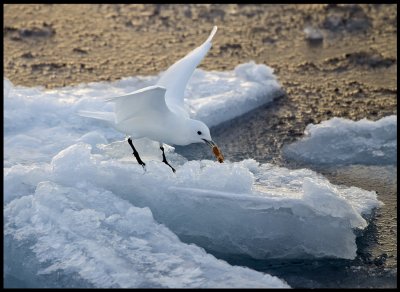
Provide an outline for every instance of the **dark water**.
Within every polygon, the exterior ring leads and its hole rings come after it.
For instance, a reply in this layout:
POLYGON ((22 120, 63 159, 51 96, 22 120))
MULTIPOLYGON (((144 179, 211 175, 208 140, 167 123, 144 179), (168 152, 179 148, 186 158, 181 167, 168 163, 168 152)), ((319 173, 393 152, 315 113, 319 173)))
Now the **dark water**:
MULTIPOLYGON (((340 185, 354 186, 367 190, 373 190, 377 192, 379 198, 385 205, 375 211, 369 220, 369 226, 357 237, 358 255, 354 260, 331 259, 307 260, 257 260, 242 257, 213 254, 218 257, 227 261, 231 264, 245 266, 280 277, 294 288, 390 288, 397 287, 397 165, 375 166, 353 165, 319 168, 314 165, 306 165, 286 160, 282 154, 282 147, 287 144, 293 142, 301 136, 305 126, 299 119, 291 118, 288 110, 291 106, 288 96, 283 96, 271 105, 267 105, 211 129, 212 137, 221 148, 226 158, 231 161, 238 161, 248 158, 253 158, 262 163, 268 162, 289 168, 310 168, 322 174, 335 184, 340 185)), ((214 159, 208 148, 198 144, 193 144, 185 147, 177 147, 175 151, 189 159, 214 159)))

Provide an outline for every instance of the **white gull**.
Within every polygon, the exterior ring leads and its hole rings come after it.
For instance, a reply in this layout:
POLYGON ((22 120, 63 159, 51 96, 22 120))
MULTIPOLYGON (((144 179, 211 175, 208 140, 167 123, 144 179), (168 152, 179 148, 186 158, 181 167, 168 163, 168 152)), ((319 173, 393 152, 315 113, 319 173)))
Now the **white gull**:
POLYGON ((190 118, 188 113, 184 107, 184 91, 191 76, 198 65, 205 56, 211 47, 211 42, 217 30, 217 26, 214 26, 212 31, 205 42, 168 68, 162 75, 156 85, 146 87, 125 95, 110 98, 105 101, 114 103, 114 112, 104 112, 82 111, 78 112, 82 116, 103 120, 108 122, 112 127, 128 136, 128 142, 138 163, 145 168, 145 164, 141 159, 133 144, 132 139, 146 138, 159 142, 163 157, 163 162, 167 164, 175 173, 175 169, 167 162, 164 151, 163 144, 176 145, 187 145, 193 143, 206 143, 211 147, 216 146, 211 137, 209 128, 201 121, 190 118))

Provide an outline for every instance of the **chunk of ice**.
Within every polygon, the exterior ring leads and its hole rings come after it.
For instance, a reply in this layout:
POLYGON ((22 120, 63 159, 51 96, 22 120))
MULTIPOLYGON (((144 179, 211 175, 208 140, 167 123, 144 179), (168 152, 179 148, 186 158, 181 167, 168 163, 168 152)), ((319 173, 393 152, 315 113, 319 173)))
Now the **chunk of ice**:
MULTIPOLYGON (((210 251, 252 256, 258 258, 328 257, 355 258, 356 248, 354 229, 363 229, 368 224, 361 215, 368 215, 373 208, 380 205, 375 193, 353 188, 334 186, 321 176, 309 170, 291 170, 249 160, 236 163, 219 164, 212 161, 189 161, 175 153, 173 147, 167 147, 168 157, 177 169, 176 175, 162 162, 157 143, 146 140, 137 141, 138 150, 146 157, 147 173, 135 162, 128 145, 117 132, 105 125, 76 115, 79 110, 112 110, 111 105, 103 102, 104 98, 123 94, 154 83, 157 77, 128 78, 114 83, 95 83, 45 91, 40 88, 15 87, 5 79, 4 114, 4 174, 5 263, 6 279, 13 278, 50 287, 71 282, 71 286, 122 287, 286 287, 285 283, 276 278, 244 268, 234 267, 216 259, 195 245, 181 243, 194 243, 210 251), (33 264, 36 258, 40 264, 24 265, 25 260, 33 264), (59 272, 66 282, 57 282, 59 272), (52 275, 43 280, 42 275, 52 275)), ((249 63, 237 67, 234 72, 214 72, 196 71, 187 91, 188 104, 194 116, 202 117, 210 126, 232 118, 268 101, 280 89, 269 67, 249 63), (228 87, 232 91, 225 96, 220 96, 228 87), (241 109, 235 108, 238 101, 242 104, 241 109), (221 112, 222 106, 230 110, 221 112)))
POLYGON ((353 121, 346 119, 336 117, 318 124, 309 124, 305 130, 305 137, 285 147, 284 152, 285 156, 292 159, 317 164, 364 164, 368 165, 381 164, 397 164, 397 116, 393 115, 382 118, 377 121, 372 121, 365 119, 358 121, 353 121))
POLYGON ((171 162, 177 167, 176 175, 166 165, 159 161, 148 161, 146 174, 137 163, 127 163, 98 151, 95 155, 90 144, 79 143, 66 148, 54 156, 44 175, 36 169, 28 171, 21 166, 15 166, 7 170, 5 176, 6 191, 11 189, 15 194, 5 194, 6 201, 23 195, 35 188, 39 180, 48 180, 65 187, 80 188, 85 187, 88 193, 93 186, 105 189, 139 207, 149 207, 157 221, 165 225, 179 236, 183 241, 196 244, 209 250, 222 253, 247 255, 257 259, 278 258, 333 257, 350 259, 356 257, 356 247, 354 229, 363 229, 368 225, 361 215, 368 215, 373 208, 380 205, 375 193, 355 188, 333 186, 323 177, 310 170, 291 170, 274 166, 270 164, 259 164, 253 160, 245 160, 241 162, 220 164, 209 160, 182 162, 172 156, 171 162), (9 186, 9 181, 25 181, 29 186, 9 186), (30 178, 34 173, 36 179, 30 178))
MULTIPOLYGON (((175 234, 154 220, 149 208, 138 208, 108 191, 88 184, 80 184, 75 188, 62 186, 51 181, 44 181, 38 184, 34 193, 12 201, 4 210, 7 221, 5 228, 6 240, 11 241, 6 244, 6 271, 22 281, 42 275, 62 273, 69 281, 68 286, 79 288, 83 279, 97 288, 162 287, 174 288, 213 287, 254 287, 283 288, 289 286, 278 278, 242 267, 232 266, 212 256, 199 247, 182 243, 175 234), (31 271, 28 267, 16 270, 14 259, 18 257, 11 245, 21 246, 22 241, 22 248, 33 250, 40 263, 38 271, 31 271), (14 242, 10 235, 21 243, 14 242), (72 276, 73 272, 80 277, 72 276)), ((42 287, 59 287, 55 276, 54 280, 38 284, 42 287)))

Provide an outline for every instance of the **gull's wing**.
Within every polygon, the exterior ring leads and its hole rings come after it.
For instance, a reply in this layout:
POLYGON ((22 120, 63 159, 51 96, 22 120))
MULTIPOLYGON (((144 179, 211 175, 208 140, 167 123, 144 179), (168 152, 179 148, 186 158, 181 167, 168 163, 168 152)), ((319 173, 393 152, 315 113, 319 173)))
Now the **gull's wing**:
POLYGON ((114 97, 105 100, 108 102, 114 102, 115 104, 114 110, 115 118, 115 122, 118 123, 125 121, 125 120, 152 112, 157 112, 161 114, 170 112, 170 111, 166 104, 165 100, 165 96, 166 88, 159 86, 155 85, 144 88, 122 96, 114 97))
POLYGON ((176 106, 180 112, 184 107, 184 91, 189 80, 191 76, 195 69, 207 53, 211 47, 211 41, 215 34, 217 30, 217 26, 214 26, 212 31, 207 40, 203 44, 192 51, 183 58, 175 63, 165 71, 157 83, 157 84, 166 88, 167 90, 165 97, 168 107, 173 111, 177 111, 176 106))

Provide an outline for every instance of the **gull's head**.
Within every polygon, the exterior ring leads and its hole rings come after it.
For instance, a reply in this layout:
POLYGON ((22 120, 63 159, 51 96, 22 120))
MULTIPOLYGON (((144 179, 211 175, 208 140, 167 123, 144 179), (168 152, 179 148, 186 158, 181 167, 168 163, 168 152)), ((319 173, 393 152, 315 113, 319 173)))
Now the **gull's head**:
POLYGON ((189 143, 206 143, 210 146, 215 144, 212 140, 208 126, 206 125, 202 122, 198 120, 189 119, 189 132, 187 137, 191 142, 189 143))
POLYGON ((187 142, 190 142, 187 144, 194 143, 205 143, 209 146, 219 162, 221 163, 225 160, 220 150, 217 145, 213 142, 211 138, 210 131, 207 125, 200 121, 190 119, 188 123, 185 125, 188 125, 188 131, 185 136, 187 142))

